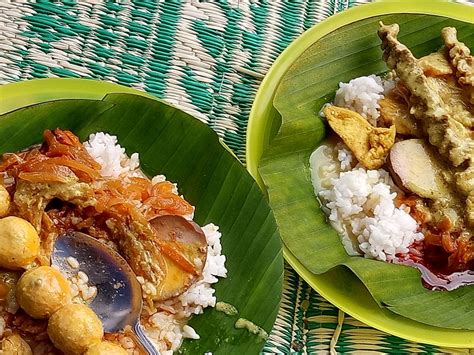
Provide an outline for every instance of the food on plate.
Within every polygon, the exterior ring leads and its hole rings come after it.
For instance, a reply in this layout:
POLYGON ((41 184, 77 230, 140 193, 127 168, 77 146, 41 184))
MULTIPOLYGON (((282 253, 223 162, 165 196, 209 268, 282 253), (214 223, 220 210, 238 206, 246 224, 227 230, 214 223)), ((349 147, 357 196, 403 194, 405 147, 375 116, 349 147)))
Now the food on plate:
POLYGON ((19 355, 31 355, 33 354, 31 349, 27 342, 19 335, 15 333, 7 336, 3 338, 0 342, 0 353, 4 354, 19 355))
MULTIPOLYGON (((0 161, 0 185, 8 194, 7 216, 0 220, 0 267, 22 270, 16 272, 0 271, 0 299, 6 332, 20 332, 36 353, 83 352, 102 341, 108 341, 131 353, 138 352, 139 346, 127 330, 103 335, 98 319, 88 306, 98 294, 98 286, 91 283, 81 264, 72 256, 65 257, 65 263, 70 266, 71 271, 63 275, 51 266, 51 256, 56 239, 62 234, 74 231, 86 233, 120 253, 129 263, 141 285, 144 304, 140 320, 145 332, 158 351, 164 354, 171 353, 179 348, 184 338, 198 339, 199 335, 187 323, 190 317, 202 313, 204 308, 215 306, 216 300, 212 286, 221 277, 226 277, 225 258, 222 252, 218 227, 212 224, 201 227, 193 221, 194 209, 178 192, 177 185, 166 180, 162 174, 149 179, 140 169, 138 153, 127 156, 115 137, 101 132, 92 135, 83 144, 70 130, 45 130, 43 143, 19 152, 5 153, 0 161), (45 336, 47 326, 49 337, 45 336), (21 275, 24 268, 29 270, 21 275)), ((105 343, 93 351, 103 351, 110 344, 105 343)))
POLYGON ((128 354, 126 350, 122 347, 118 345, 111 342, 105 341, 103 341, 97 344, 96 344, 91 347, 86 351, 85 355, 126 355, 128 354))
POLYGON ((385 128, 374 127, 358 113, 351 110, 334 106, 325 106, 324 113, 326 118, 331 127, 351 150, 361 164, 368 169, 375 169, 380 167, 384 163, 390 149, 393 145, 395 140, 395 126, 391 126, 389 129, 385 128))
POLYGON ((157 217, 149 221, 152 227, 156 232, 158 243, 163 249, 163 259, 167 272, 162 283, 157 290, 157 294, 160 299, 168 299, 180 294, 199 278, 202 273, 206 261, 207 247, 206 238, 201 228, 195 223, 177 215, 167 215, 157 217), (178 245, 184 257, 179 259, 179 264, 172 259, 173 255, 173 244, 178 245))
POLYGON ((19 306, 30 316, 37 319, 48 319, 52 314, 71 301, 71 288, 65 277, 56 269, 49 266, 41 266, 29 270, 22 275, 17 284, 16 291, 16 295, 19 306))
POLYGON ((389 68, 394 70, 401 81, 410 92, 410 111, 421 124, 424 132, 431 145, 435 146, 440 154, 445 158, 447 163, 458 170, 454 173, 454 181, 458 192, 466 198, 466 215, 467 223, 474 227, 474 139, 473 134, 474 118, 472 108, 473 100, 469 98, 468 91, 472 92, 474 84, 472 69, 472 57, 468 48, 456 40, 456 30, 452 28, 444 28, 441 33, 445 43, 446 59, 454 67, 454 75, 443 77, 426 75, 409 49, 397 40, 397 36, 399 29, 398 25, 381 26, 379 33, 384 51, 384 57, 389 68))
MULTIPOLYGON (((389 168, 392 173, 391 176, 400 188, 406 188, 407 192, 412 192, 423 198, 436 199, 448 196, 452 193, 448 183, 450 175, 448 167, 442 165, 440 161, 436 159, 436 153, 432 147, 422 139, 408 139, 397 142, 392 148, 390 152, 390 157, 389 168)), ((456 197, 450 197, 455 199, 456 197)))
POLYGON ((8 193, 8 192, 3 185, 0 185, 0 217, 3 217, 7 215, 10 205, 10 196, 8 193))
POLYGON ((403 97, 392 92, 389 93, 379 100, 380 112, 380 121, 383 126, 388 127, 395 125, 396 133, 407 136, 420 137, 422 134, 419 126, 413 115, 409 112, 409 108, 404 98, 403 97))
POLYGON ((355 78, 348 83, 341 83, 334 99, 335 106, 324 106, 323 113, 336 135, 314 151, 310 159, 313 184, 332 225, 336 228, 348 253, 390 262, 405 264, 420 268, 426 287, 447 290, 474 283, 474 88, 473 59, 468 48, 456 39, 456 29, 449 27, 440 31, 445 45, 438 51, 418 59, 397 38, 399 26, 381 24, 378 34, 382 41, 383 57, 391 71, 383 77, 372 76, 355 78), (372 153, 374 137, 379 145, 372 153))
POLYGON ((68 354, 82 354, 94 345, 100 343, 104 334, 103 330, 102 323, 95 313, 87 305, 77 304, 70 304, 62 307, 51 316, 48 322, 47 332, 51 340, 55 347, 68 354))
POLYGON ((8 216, 0 219, 0 267, 11 269, 16 269, 25 268, 33 262, 40 252, 40 240, 37 232, 33 226, 27 220, 14 216, 8 216))

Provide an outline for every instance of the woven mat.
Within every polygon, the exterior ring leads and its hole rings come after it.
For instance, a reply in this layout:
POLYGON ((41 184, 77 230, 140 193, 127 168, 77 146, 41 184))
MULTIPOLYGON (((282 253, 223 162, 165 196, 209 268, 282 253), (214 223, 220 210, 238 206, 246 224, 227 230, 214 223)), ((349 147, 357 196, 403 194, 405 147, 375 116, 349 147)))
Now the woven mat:
MULTIPOLYGON (((0 83, 47 77, 85 77, 114 82, 148 92, 165 99, 204 121, 217 132, 234 151, 241 160, 245 161, 245 137, 248 118, 254 96, 262 78, 278 55, 296 37, 314 24, 336 13, 359 3, 349 0, 329 0, 325 1, 254 3, 244 1, 214 2, 136 2, 124 4, 81 1, 26 3, 0 1, 0 83)), ((373 329, 344 314, 325 300, 307 285, 289 266, 285 266, 285 284, 281 308, 277 321, 264 349, 264 353, 324 353, 331 352, 440 353, 470 353, 467 349, 443 349, 432 346, 410 342, 373 329)))

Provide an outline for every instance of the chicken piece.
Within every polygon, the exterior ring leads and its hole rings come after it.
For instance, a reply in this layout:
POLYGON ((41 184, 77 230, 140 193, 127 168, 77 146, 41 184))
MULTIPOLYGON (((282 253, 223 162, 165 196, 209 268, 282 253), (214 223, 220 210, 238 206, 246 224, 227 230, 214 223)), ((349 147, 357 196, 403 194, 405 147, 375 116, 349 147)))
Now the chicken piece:
POLYGON ((450 84, 442 79, 432 78, 427 78, 413 55, 408 48, 397 40, 399 28, 397 24, 386 26, 382 24, 379 33, 384 51, 384 58, 390 68, 395 70, 399 78, 411 93, 410 100, 410 112, 421 122, 424 131, 428 136, 430 143, 437 147, 441 154, 451 161, 454 166, 460 166, 471 157, 474 156, 474 145, 472 141, 472 127, 474 123, 474 118, 471 107, 464 102, 460 102, 449 88, 450 84))
POLYGON ((364 118, 359 114, 351 110, 334 106, 328 106, 324 109, 324 113, 332 129, 338 134, 353 153, 361 164, 368 169, 377 169, 384 164, 390 149, 393 145, 395 141, 396 129, 394 125, 389 128, 382 128, 374 127, 364 118))
POLYGON ((32 183, 25 181, 19 181, 14 195, 13 202, 17 210, 17 214, 31 223, 40 235, 41 243, 39 263, 42 265, 49 265, 49 260, 57 234, 44 228, 44 225, 52 222, 48 221, 48 217, 44 212, 50 202, 54 199, 58 199, 62 201, 80 205, 84 207, 94 205, 95 201, 92 188, 90 184, 79 182, 75 179, 65 183, 32 183))
POLYGON ((466 188, 463 176, 474 167, 474 109, 472 105, 472 98, 466 99, 463 93, 464 89, 471 88, 474 83, 472 75, 472 58, 469 54, 469 49, 463 44, 457 41, 455 29, 443 29, 443 35, 452 63, 456 70, 457 81, 451 76, 445 77, 427 77, 420 66, 418 61, 406 46, 399 42, 397 38, 399 28, 398 24, 388 25, 381 24, 379 31, 379 36, 382 40, 383 57, 389 68, 394 70, 404 85, 410 92, 410 111, 419 122, 430 143, 437 148, 442 157, 448 160, 457 171, 455 175, 455 183, 458 191, 465 196, 466 206, 466 217, 469 224, 474 227, 474 189, 466 188))
POLYGON ((426 76, 440 76, 453 74, 453 70, 449 62, 445 56, 444 52, 435 52, 423 57, 418 60, 418 64, 422 69, 426 76))
POLYGON ((448 53, 451 60, 451 64, 456 68, 456 74, 459 84, 468 86, 468 89, 470 93, 470 103, 474 104, 474 57, 470 55, 470 50, 465 44, 457 40, 457 32, 455 28, 451 27, 447 27, 442 29, 441 35, 444 41, 446 47, 449 51, 448 53))
POLYGON ((442 30, 441 34, 445 44, 445 46, 449 51, 448 53, 452 66, 456 68, 456 76, 460 85, 464 86, 466 92, 470 103, 474 105, 474 57, 470 55, 470 49, 462 43, 458 41, 456 37, 457 35, 456 28, 448 27, 442 30))
MULTIPOLYGON (((129 264, 137 276, 143 277, 145 281, 145 289, 150 288, 146 285, 151 285, 156 288, 160 285, 165 277, 167 272, 164 257, 161 252, 159 247, 154 240, 154 232, 149 223, 131 207, 129 215, 123 218, 117 215, 113 216, 107 220, 107 225, 110 229, 115 242, 117 243, 121 254, 129 264)), ((144 296, 153 298, 157 294, 152 294, 154 290, 149 292, 145 292, 144 296)))
POLYGON ((399 134, 417 137, 421 137, 421 131, 415 118, 410 114, 408 106, 404 99, 392 91, 379 101, 380 109, 380 115, 381 121, 384 127, 389 127, 395 124, 397 134, 399 134))
POLYGON ((83 206, 89 206, 94 205, 95 201, 93 197, 93 190, 91 185, 77 181, 77 179, 72 179, 66 183, 33 183, 22 181, 18 182, 16 190, 13 199, 14 204, 18 210, 18 214, 33 224, 38 232, 41 228, 41 221, 43 212, 50 201, 57 198, 62 201, 69 202, 83 206))

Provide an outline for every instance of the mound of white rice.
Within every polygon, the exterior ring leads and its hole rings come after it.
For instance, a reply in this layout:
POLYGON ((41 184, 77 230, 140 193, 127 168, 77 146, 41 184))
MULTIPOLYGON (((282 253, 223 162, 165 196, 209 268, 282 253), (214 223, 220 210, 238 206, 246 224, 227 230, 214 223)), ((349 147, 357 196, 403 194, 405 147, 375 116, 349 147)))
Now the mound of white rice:
POLYGON ((380 115, 379 111, 380 107, 378 101, 382 98, 385 91, 393 86, 393 81, 386 81, 375 75, 357 77, 347 83, 340 83, 333 103, 337 106, 351 109, 357 112, 367 119, 372 125, 377 126, 377 122, 380 115))
MULTIPOLYGON (((394 202, 396 195, 389 173, 382 169, 376 170, 367 170, 358 165, 352 170, 350 163, 353 159, 349 150, 341 144, 334 148, 333 156, 337 157, 333 162, 334 166, 330 168, 326 167, 326 171, 330 171, 333 173, 321 176, 321 170, 318 166, 319 163, 312 160, 311 165, 312 175, 319 174, 323 188, 317 191, 328 212, 330 222, 337 226, 337 230, 346 234, 347 240, 352 240, 366 257, 386 261, 394 260, 396 254, 406 254, 410 245, 415 241, 423 239, 423 235, 417 231, 418 227, 417 222, 404 210, 404 206, 397 208, 394 202)), ((314 190, 318 190, 316 184, 314 190)))
POLYGON ((132 171, 138 169, 139 165, 139 157, 138 153, 134 153, 129 157, 125 154, 125 149, 118 144, 117 137, 102 132, 98 132, 90 135, 88 141, 84 142, 84 146, 88 152, 101 166, 101 175, 104 177, 117 178, 121 175, 132 171))
MULTIPOLYGON (((149 324, 145 325, 145 332, 161 354, 171 354, 180 347, 183 338, 199 339, 199 336, 193 328, 183 323, 183 318, 202 313, 205 307, 214 307, 216 303, 215 291, 211 285, 218 282, 218 277, 227 277, 227 271, 225 264, 226 259, 222 252, 222 247, 220 242, 221 234, 218 227, 212 223, 202 227, 208 246, 206 263, 204 267, 202 279, 195 283, 185 292, 175 299, 164 302, 160 307, 168 310, 159 310, 150 315, 149 324)), ((87 151, 102 167, 101 173, 103 177, 118 178, 125 178, 129 176, 141 176, 139 157, 138 153, 133 153, 129 159, 124 150, 118 143, 117 137, 101 132, 90 135, 89 140, 83 144, 87 151)), ((164 181, 165 177, 160 174, 151 179, 153 184, 164 181)), ((178 194, 177 185, 174 193, 178 194)), ((184 217, 191 219, 193 215, 184 217)))
MULTIPOLYGON (((321 146, 312 154, 310 161, 312 180, 315 192, 322 202, 323 208, 328 215, 331 223, 341 236, 344 247, 349 254, 361 253, 366 257, 386 261, 391 261, 399 254, 406 254, 409 250, 409 246, 414 242, 423 239, 423 234, 418 232, 419 227, 417 223, 405 210, 405 206, 397 208, 394 202, 397 192, 388 172, 382 169, 374 170, 367 170, 358 164, 349 149, 343 143, 339 143, 335 146, 321 146)), ((352 80, 348 83, 340 83, 335 99, 334 105, 351 109, 359 113, 375 126, 379 117, 379 100, 384 97, 383 93, 395 86, 393 81, 386 81, 375 75, 366 77, 360 77, 352 80)))

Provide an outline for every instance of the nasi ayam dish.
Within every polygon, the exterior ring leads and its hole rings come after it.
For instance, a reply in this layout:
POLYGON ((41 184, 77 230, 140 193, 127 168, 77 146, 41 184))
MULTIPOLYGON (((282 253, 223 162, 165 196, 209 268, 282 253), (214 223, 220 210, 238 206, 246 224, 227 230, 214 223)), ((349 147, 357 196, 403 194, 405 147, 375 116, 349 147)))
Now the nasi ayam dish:
POLYGON ((140 350, 129 330, 105 335, 101 321, 88 305, 97 294, 97 287, 91 284, 78 261, 71 257, 66 260, 75 273, 67 276, 51 265, 51 256, 55 241, 61 234, 73 231, 81 231, 99 240, 120 253, 131 266, 142 286, 144 305, 140 320, 148 337, 162 354, 171 353, 179 348, 183 338, 199 339, 199 335, 186 322, 192 315, 202 313, 203 308, 215 305, 214 289, 210 286, 226 275, 225 256, 221 255, 220 234, 217 227, 211 224, 202 228, 192 221, 194 209, 178 192, 176 185, 166 180, 162 175, 149 179, 139 169, 138 154, 126 155, 124 149, 118 145, 116 137, 101 133, 92 134, 84 145, 70 130, 45 130, 43 143, 20 152, 3 154, 0 163, 0 281, 0 352, 8 354, 139 354, 140 350))
POLYGON ((362 255, 368 258, 414 266, 421 270, 424 283, 428 288, 449 290, 474 283, 474 62, 468 47, 457 39, 457 30, 451 27, 443 28, 440 35, 445 45, 437 51, 421 58, 416 58, 407 47, 397 39, 399 28, 398 24, 385 25, 381 22, 378 34, 382 42, 383 58, 391 72, 382 77, 374 75, 356 78, 347 83, 340 83, 333 103, 325 106, 321 113, 336 134, 314 152, 310 159, 314 189, 331 223, 341 236, 346 251, 351 255, 362 255))

